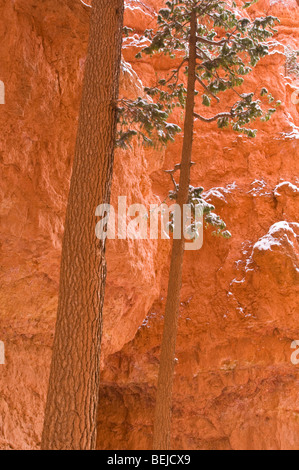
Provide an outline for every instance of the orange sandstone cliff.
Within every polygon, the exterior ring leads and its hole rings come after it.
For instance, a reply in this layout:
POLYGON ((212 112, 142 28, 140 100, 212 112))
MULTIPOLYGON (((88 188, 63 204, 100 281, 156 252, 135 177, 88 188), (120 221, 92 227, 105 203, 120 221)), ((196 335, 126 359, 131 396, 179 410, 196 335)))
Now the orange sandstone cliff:
MULTIPOLYGON (((234 236, 228 241, 216 239, 205 233, 204 246, 199 252, 186 252, 181 300, 174 394, 173 425, 173 447, 177 449, 297 449, 299 445, 299 366, 291 362, 292 342, 299 339, 298 312, 299 277, 298 224, 299 194, 299 106, 296 91, 296 52, 299 48, 299 9, 296 0, 261 0, 249 12, 253 15, 271 14, 280 17, 279 33, 271 41, 271 55, 262 61, 249 81, 252 90, 265 85, 283 105, 270 123, 259 125, 258 138, 251 140, 227 130, 219 131, 216 125, 196 124, 192 177, 193 185, 203 185, 234 236)), ((89 10, 77 0, 0 0, 2 19, 0 26, 0 78, 6 85, 6 104, 0 107, 1 140, 0 147, 1 185, 0 189, 1 247, 0 296, 0 340, 6 344, 6 365, 0 365, 0 449, 37 449, 40 442, 56 312, 62 232, 71 170, 88 33, 89 10)), ((108 274, 105 304, 98 442, 98 449, 145 449, 151 445, 153 412, 169 261, 169 241, 122 241, 108 242, 108 274)), ((172 168, 180 159, 181 137, 164 152, 140 149, 136 144, 129 152, 117 151, 111 203, 116 204, 118 195, 127 195, 128 202, 150 204, 164 199, 171 186, 163 169, 172 168)), ((171 69, 171 63, 163 58, 135 60, 137 45, 135 37, 124 40, 121 94, 132 97, 142 93, 142 86, 153 83, 157 74, 171 69)), ((155 24, 155 13, 163 0, 128 0, 125 21, 139 33, 155 24)))

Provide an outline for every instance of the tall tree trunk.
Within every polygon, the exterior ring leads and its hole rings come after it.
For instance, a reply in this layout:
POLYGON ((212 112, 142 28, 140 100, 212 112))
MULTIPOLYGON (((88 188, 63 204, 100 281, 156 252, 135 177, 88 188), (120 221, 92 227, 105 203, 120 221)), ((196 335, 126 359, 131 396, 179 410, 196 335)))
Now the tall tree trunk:
POLYGON ((106 274, 104 245, 95 238, 95 208, 102 203, 109 203, 112 177, 116 123, 116 101, 118 97, 119 71, 120 69, 124 0, 93 0, 91 13, 90 34, 86 63, 73 169, 66 216, 61 265, 59 299, 53 353, 41 448, 53 450, 90 450, 95 448, 99 386, 100 350, 102 322, 102 312, 106 274))
POLYGON ((197 21, 195 12, 193 12, 191 18, 191 27, 189 47, 189 65, 188 74, 187 97, 184 128, 184 135, 181 164, 179 190, 177 202, 181 209, 181 238, 173 240, 170 271, 169 275, 168 292, 166 306, 159 372, 155 415, 153 448, 156 450, 170 450, 171 426, 172 404, 172 396, 175 356, 175 350, 177 333, 181 286, 182 282, 182 271, 184 250, 183 225, 183 205, 187 203, 188 199, 190 179, 190 171, 192 151, 194 119, 195 87, 196 55, 196 27, 197 21))

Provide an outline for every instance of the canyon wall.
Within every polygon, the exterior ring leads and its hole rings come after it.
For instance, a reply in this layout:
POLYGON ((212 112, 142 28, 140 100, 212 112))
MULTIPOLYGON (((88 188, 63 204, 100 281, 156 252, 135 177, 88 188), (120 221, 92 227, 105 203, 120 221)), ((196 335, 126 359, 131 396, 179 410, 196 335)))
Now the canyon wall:
MULTIPOLYGON (((173 417, 173 449, 295 449, 299 447, 299 367, 291 363, 292 341, 299 338, 298 320, 299 266, 298 238, 299 180, 299 107, 296 103, 296 77, 290 70, 292 51, 299 49, 299 9, 295 0, 262 0, 248 11, 253 15, 273 14, 280 18, 279 32, 271 41, 271 54, 262 61, 248 82, 253 91, 265 85, 283 104, 271 122, 259 125, 258 138, 251 140, 227 130, 219 131, 216 126, 196 122, 192 176, 192 185, 204 185, 209 199, 226 222, 233 236, 229 241, 215 238, 205 231, 204 246, 199 252, 186 252, 180 311, 173 417)), ((72 162, 88 34, 89 8, 70 0, 0 0, 2 19, 0 26, 0 78, 6 85, 6 104, 0 107, 1 138, 0 147, 1 183, 0 192, 1 246, 0 297, 0 340, 5 342, 6 364, 0 366, 0 449, 34 449, 39 448, 55 321, 62 233, 72 162)), ((150 449, 155 393, 171 243, 167 241, 139 241, 115 240, 108 243, 108 276, 105 304, 98 442, 98 449, 150 449)), ((181 140, 180 136, 164 151, 143 150, 136 144, 128 151, 117 151, 111 203, 116 204, 118 196, 126 195, 129 202, 149 204, 164 200, 171 186, 165 171, 180 161, 181 140)), ((171 61, 161 58, 136 60, 137 38, 124 40, 121 91, 123 96, 134 97, 142 93, 142 86, 154 83, 157 76, 172 68, 171 61)), ((156 10, 165 3, 161 0, 128 0, 124 22, 138 33, 155 24, 156 10)))

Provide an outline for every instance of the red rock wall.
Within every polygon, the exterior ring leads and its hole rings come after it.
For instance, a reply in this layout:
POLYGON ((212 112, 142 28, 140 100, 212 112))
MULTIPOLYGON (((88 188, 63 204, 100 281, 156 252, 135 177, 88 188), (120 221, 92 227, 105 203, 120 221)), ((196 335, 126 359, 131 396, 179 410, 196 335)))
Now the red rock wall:
MULTIPOLYGON (((271 55, 262 61, 251 81, 251 87, 267 86, 284 105, 270 123, 261 125, 257 139, 253 140, 200 123, 196 127, 192 183, 204 186, 234 235, 230 241, 216 240, 206 233, 203 250, 186 253, 178 340, 174 398, 173 447, 180 449, 295 449, 299 447, 298 414, 299 367, 291 364, 291 342, 299 337, 297 316, 299 275, 298 248, 298 205, 299 107, 291 102, 295 77, 286 77, 285 45, 299 50, 298 8, 295 0, 261 0, 251 11, 257 14, 271 13, 280 17, 279 33, 274 39, 271 55)), ((6 344, 6 366, 0 366, 0 449, 39 448, 56 310, 62 229, 72 162, 88 29, 89 10, 77 1, 0 0, 3 21, 0 26, 0 79, 6 84, 6 105, 0 107, 1 138, 0 161, 2 178, 0 191, 1 243, 0 298, 0 339, 6 344)), ((108 264, 109 270, 104 319, 103 365, 100 403, 98 447, 102 449, 141 449, 150 447, 153 411, 169 260, 169 243, 165 241, 115 241, 108 244, 108 264)), ((170 186, 163 171, 179 161, 181 142, 180 138, 165 153, 142 150, 136 146, 129 152, 117 152, 112 199, 115 204, 118 195, 127 195, 129 202, 153 203, 165 197, 170 186)), ((128 62, 122 72, 122 94, 136 97, 143 85, 152 83, 156 73, 170 69, 171 64, 160 59, 135 61, 136 41, 129 39, 124 42, 124 59, 128 62)), ((154 12, 163 0, 129 0, 126 12, 126 24, 140 30, 154 24, 154 12)))

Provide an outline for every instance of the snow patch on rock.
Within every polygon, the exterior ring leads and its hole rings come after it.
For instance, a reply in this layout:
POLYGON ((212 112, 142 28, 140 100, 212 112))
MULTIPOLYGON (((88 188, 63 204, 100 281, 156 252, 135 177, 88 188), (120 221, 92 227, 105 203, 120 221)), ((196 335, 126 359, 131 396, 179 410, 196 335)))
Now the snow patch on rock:
POLYGON ((299 188, 295 185, 287 181, 283 181, 285 182, 282 182, 275 187, 274 192, 275 197, 277 197, 281 196, 282 193, 286 193, 290 195, 299 195, 299 188))
POLYGON ((270 229, 267 235, 263 236, 258 242, 256 242, 253 248, 253 252, 256 250, 263 251, 272 250, 274 246, 281 246, 283 240, 288 242, 293 248, 294 246, 292 239, 296 241, 299 233, 299 223, 289 223, 285 221, 280 221, 282 222, 275 223, 270 229))
POLYGON ((212 188, 204 193, 205 200, 206 199, 209 203, 212 199, 216 199, 223 202, 227 204, 226 196, 233 193, 237 188, 238 187, 235 181, 225 187, 218 187, 212 188))

